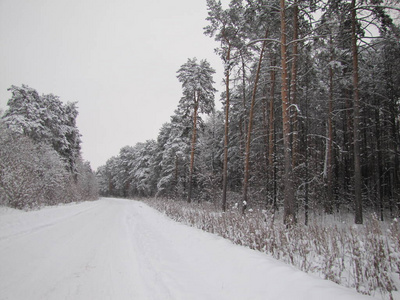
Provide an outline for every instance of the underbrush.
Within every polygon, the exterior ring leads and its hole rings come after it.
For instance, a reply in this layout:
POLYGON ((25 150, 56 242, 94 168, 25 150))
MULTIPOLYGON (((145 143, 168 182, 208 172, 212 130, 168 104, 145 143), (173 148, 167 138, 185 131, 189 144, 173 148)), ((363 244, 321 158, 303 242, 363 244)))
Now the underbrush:
POLYGON ((236 209, 223 213, 207 203, 200 204, 158 199, 149 199, 145 202, 174 220, 221 236, 228 239, 237 244, 266 253, 277 259, 290 264, 305 272, 316 274, 323 278, 347 287, 353 288, 360 293, 375 296, 380 296, 384 299, 396 299, 399 295, 397 290, 400 286, 400 224, 396 219, 391 223, 381 223, 374 214, 362 225, 356 225, 316 218, 307 226, 299 224, 289 229, 283 224, 281 216, 265 210, 257 210, 251 211, 244 216, 236 209))

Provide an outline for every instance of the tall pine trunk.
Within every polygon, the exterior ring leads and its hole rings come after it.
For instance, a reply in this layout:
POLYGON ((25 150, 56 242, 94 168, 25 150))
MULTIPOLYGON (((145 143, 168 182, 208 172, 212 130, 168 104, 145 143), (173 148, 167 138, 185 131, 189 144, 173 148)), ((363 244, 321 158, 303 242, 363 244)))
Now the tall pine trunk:
POLYGON ((376 147, 375 152, 376 152, 375 163, 375 167, 376 193, 378 201, 377 206, 379 206, 379 213, 381 221, 385 220, 384 219, 384 214, 383 216, 384 211, 383 200, 382 177, 382 166, 383 164, 381 152, 382 151, 381 146, 381 138, 380 127, 381 125, 379 113, 379 109, 376 109, 375 114, 375 143, 376 147))
MULTIPOLYGON (((329 88, 328 111, 328 138, 327 142, 326 165, 327 190, 327 202, 325 205, 325 212, 329 214, 333 214, 333 148, 332 150, 333 142, 333 88, 334 88, 333 84, 333 80, 334 72, 331 64, 329 67, 329 88)), ((332 36, 330 36, 330 40, 331 54, 330 61, 333 62, 333 53, 332 36)))
POLYGON ((248 126, 248 130, 246 142, 245 156, 244 171, 243 190, 243 194, 242 213, 244 214, 247 207, 248 201, 248 185, 250 165, 250 153, 251 135, 252 131, 253 119, 255 105, 255 101, 261 66, 266 45, 266 41, 268 34, 268 30, 266 30, 265 36, 259 58, 259 60, 255 80, 253 90, 251 103, 249 117, 248 126))
POLYGON ((242 78, 242 107, 243 111, 240 118, 239 131, 240 129, 240 141, 239 145, 240 153, 241 157, 244 157, 244 154, 246 146, 246 137, 247 127, 246 118, 247 112, 246 105, 247 101, 246 92, 246 67, 244 59, 244 55, 241 51, 240 54, 241 58, 242 78))
POLYGON ((309 87, 307 82, 306 86, 305 113, 305 126, 304 130, 305 142, 305 190, 304 209, 305 225, 308 226, 309 220, 309 143, 310 145, 309 136, 309 117, 308 108, 309 110, 308 91, 309 87))
POLYGON ((230 71, 229 69, 231 48, 229 44, 226 60, 225 72, 226 76, 226 92, 225 117, 224 140, 224 150, 223 173, 223 182, 222 205, 222 210, 226 212, 226 204, 227 184, 227 180, 228 158, 228 145, 229 139, 228 141, 229 135, 229 116, 230 94, 229 84, 230 76, 230 71))
POLYGON ((271 56, 271 83, 270 92, 269 115, 269 135, 268 144, 269 148, 268 153, 269 174, 270 174, 269 179, 273 181, 273 206, 275 210, 277 208, 277 204, 276 197, 277 197, 276 188, 275 155, 275 123, 274 125, 275 119, 274 109, 275 95, 276 71, 274 70, 275 64, 275 59, 272 59, 272 53, 271 56))
POLYGON ((288 76, 287 55, 286 32, 286 12, 285 0, 280 0, 281 18, 281 65, 282 69, 281 73, 282 77, 281 95, 282 101, 282 113, 283 131, 284 153, 284 161, 285 159, 284 168, 284 220, 285 224, 289 225, 294 222, 296 222, 294 196, 292 174, 291 152, 290 137, 290 119, 288 87, 288 76))
POLYGON ((298 50, 298 0, 295 0, 293 10, 294 8, 293 15, 293 44, 291 72, 291 89, 290 93, 291 103, 294 110, 292 118, 292 168, 295 169, 297 165, 298 161, 299 136, 298 127, 298 117, 297 94, 297 72, 298 50))
POLYGON ((188 197, 188 203, 190 203, 192 199, 193 178, 194 166, 194 162, 195 148, 197 133, 197 124, 198 106, 199 98, 198 100, 199 95, 195 93, 194 98, 194 102, 193 123, 192 135, 191 150, 191 156, 190 163, 189 176, 188 197))
POLYGON ((362 195, 361 186, 362 182, 361 175, 360 152, 360 110, 359 87, 358 60, 358 49, 357 45, 356 24, 356 10, 355 8, 356 0, 352 0, 351 5, 351 12, 352 34, 352 48, 353 70, 353 123, 354 167, 354 184, 355 196, 354 200, 355 208, 355 224, 363 224, 362 199, 362 195))
POLYGON ((400 129, 398 125, 399 121, 396 121, 396 117, 395 110, 392 110, 391 123, 392 124, 391 129, 392 145, 394 154, 391 159, 393 167, 391 171, 392 175, 391 177, 394 181, 392 185, 393 195, 398 210, 398 217, 400 217, 400 175, 400 153, 399 148, 400 142, 399 135, 400 129))

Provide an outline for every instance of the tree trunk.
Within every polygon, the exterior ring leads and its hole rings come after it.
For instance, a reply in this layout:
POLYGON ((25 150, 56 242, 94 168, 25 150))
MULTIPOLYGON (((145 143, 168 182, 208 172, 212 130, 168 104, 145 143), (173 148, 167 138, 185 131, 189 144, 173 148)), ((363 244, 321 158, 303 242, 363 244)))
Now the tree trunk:
POLYGON ((360 111, 359 88, 358 60, 357 36, 356 33, 356 10, 355 8, 356 0, 352 0, 351 5, 351 12, 352 34, 352 48, 353 70, 353 114, 354 156, 354 172, 355 206, 355 224, 363 224, 362 204, 361 177, 360 152, 360 111))
POLYGON ((292 125, 292 165, 293 171, 297 165, 298 161, 299 135, 298 137, 298 117, 297 94, 297 72, 298 50, 298 0, 295 0, 294 4, 293 21, 293 47, 291 73, 291 93, 290 91, 291 104, 293 108, 292 125))
POLYGON ((240 141, 239 145, 240 149, 240 153, 241 157, 244 157, 244 150, 246 146, 246 137, 247 127, 246 118, 247 112, 246 105, 247 101, 246 92, 246 68, 244 58, 244 56, 242 52, 240 52, 242 65, 242 104, 243 110, 242 115, 240 118, 240 122, 239 126, 240 132, 240 141))
MULTIPOLYGON (((309 220, 309 168, 308 149, 309 142, 308 139, 308 115, 306 115, 306 123, 305 127, 306 140, 305 159, 305 204, 304 208, 305 212, 305 224, 307 227, 309 220)), ((308 107, 306 107, 306 111, 308 112, 308 107)), ((308 105, 307 103, 306 106, 308 105)))
POLYGON ((192 135, 191 152, 190 166, 189 173, 189 177, 188 198, 188 203, 191 203, 192 193, 193 180, 194 162, 195 146, 196 142, 197 132, 197 124, 198 104, 199 100, 198 97, 199 95, 195 93, 194 98, 195 102, 194 102, 193 123, 192 135))
MULTIPOLYGON (((345 192, 345 195, 349 195, 352 191, 352 179, 354 175, 354 159, 353 126, 353 118, 352 111, 353 109, 351 96, 351 89, 346 88, 344 92, 345 102, 345 106, 344 117, 345 121, 344 123, 345 127, 344 134, 344 169, 343 184, 345 192)), ((348 201, 352 201, 349 198, 348 201)))
POLYGON ((400 171, 400 163, 399 154, 400 156, 399 147, 400 143, 399 136, 400 129, 398 125, 399 121, 396 121, 396 117, 395 110, 392 110, 392 114, 391 118, 392 124, 391 128, 392 134, 392 145, 394 154, 391 159, 392 163, 393 166, 392 171, 394 182, 392 186, 393 194, 394 199, 397 207, 398 212, 398 217, 400 217, 400 195, 399 191, 400 171))
POLYGON ((230 73, 230 65, 229 67, 230 61, 230 55, 231 49, 229 44, 226 60, 225 72, 226 78, 226 88, 225 121, 224 144, 224 150, 223 173, 223 182, 222 205, 222 209, 225 213, 226 209, 226 203, 227 183, 227 179, 228 159, 228 145, 229 139, 228 141, 229 135, 228 137, 229 131, 229 119, 230 91, 229 87, 230 73))
MULTIPOLYGON (((252 98, 250 109, 248 125, 248 130, 246 143, 245 156, 244 172, 243 189, 243 197, 242 210, 242 214, 244 214, 247 207, 248 199, 248 182, 249 178, 250 160, 250 148, 252 128, 253 122, 253 118, 257 88, 261 67, 263 56, 265 50, 266 44, 266 40, 264 40, 260 54, 256 75, 253 89, 252 98)), ((268 30, 266 30, 265 39, 267 38, 268 34, 268 30)))
MULTIPOLYGON (((269 109, 268 96, 268 90, 263 88, 262 107, 263 137, 265 146, 262 157, 263 163, 260 171, 260 175, 263 179, 263 186, 265 187, 265 191, 263 192, 265 199, 265 205, 267 208, 269 203, 269 199, 268 190, 269 190, 268 181, 269 162, 268 158, 269 144, 268 145, 269 140, 268 136, 269 132, 269 123, 268 125, 269 120, 268 113, 269 109)), ((267 86, 267 83, 264 84, 267 86)))
POLYGON ((273 180, 273 206, 275 210, 277 205, 276 200, 277 193, 276 195, 275 168, 275 128, 274 124, 275 120, 274 108, 275 96, 276 71, 273 69, 275 66, 275 58, 273 61, 271 56, 271 83, 270 92, 269 115, 269 137, 268 144, 269 148, 268 153, 268 161, 270 172, 269 178, 273 180))
POLYGON ((377 157, 374 157, 375 161, 375 169, 376 183, 375 181, 376 189, 376 194, 378 199, 379 213, 381 221, 385 220, 384 219, 384 214, 383 216, 384 211, 383 200, 382 177, 382 164, 383 164, 381 152, 381 145, 380 140, 381 142, 380 126, 379 107, 378 105, 377 108, 375 112, 375 140, 376 149, 375 149, 377 157))
POLYGON ((178 196, 178 172, 179 164, 178 155, 175 155, 175 164, 174 181, 174 187, 172 191, 175 198, 176 197, 178 196))
POLYGON ((309 143, 310 145, 309 138, 309 120, 308 107, 309 109, 308 92, 309 87, 308 84, 308 80, 306 85, 305 114, 305 126, 304 130, 305 140, 305 202, 304 209, 305 225, 308 226, 309 220, 309 143))
MULTIPOLYGON (((332 151, 333 137, 333 119, 332 121, 333 113, 333 76, 334 74, 332 65, 330 65, 329 70, 329 89, 328 112, 328 130, 327 153, 326 167, 327 189, 327 202, 325 206, 325 212, 329 214, 333 214, 333 155, 332 151)), ((331 62, 333 61, 332 36, 330 37, 331 51, 331 62)))
POLYGON ((293 189, 292 170, 291 156, 290 137, 290 113, 289 108, 288 85, 287 51, 286 36, 286 27, 285 0, 280 0, 281 18, 281 49, 282 85, 281 89, 282 105, 283 138, 284 146, 284 157, 285 161, 284 176, 284 220, 285 224, 289 225, 292 223, 296 222, 295 216, 294 193, 293 189))
POLYGON ((275 70, 271 69, 271 84, 270 93, 269 114, 269 139, 268 144, 269 142, 269 148, 268 152, 269 156, 268 160, 271 167, 273 166, 274 161, 273 156, 274 158, 274 136, 275 132, 274 125, 275 118, 274 114, 275 88, 276 77, 275 74, 275 70))

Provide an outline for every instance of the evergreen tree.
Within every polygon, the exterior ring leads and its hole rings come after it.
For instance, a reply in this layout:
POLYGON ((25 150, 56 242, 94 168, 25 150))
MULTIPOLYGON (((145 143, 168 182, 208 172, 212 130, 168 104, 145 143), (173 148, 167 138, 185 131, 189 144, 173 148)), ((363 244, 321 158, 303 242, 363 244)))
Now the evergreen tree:
POLYGON ((38 142, 49 144, 56 150, 65 161, 68 170, 76 175, 76 162, 80 155, 80 134, 76 124, 76 119, 78 115, 78 111, 75 103, 68 103, 65 105, 60 101, 58 97, 52 94, 40 96, 36 90, 24 85, 20 87, 12 86, 8 90, 12 92, 12 96, 8 103, 8 109, 3 116, 3 120, 10 130, 24 135, 38 142))
POLYGON ((207 61, 203 60, 198 63, 196 58, 189 59, 177 72, 178 79, 182 84, 183 92, 183 96, 179 104, 180 108, 185 112, 192 115, 192 133, 191 150, 188 187, 188 202, 191 202, 193 182, 194 164, 194 159, 196 146, 198 115, 199 113, 208 114, 212 113, 214 109, 214 97, 215 89, 213 85, 214 82, 212 76, 215 72, 207 61))
POLYGON ((76 123, 78 112, 75 103, 63 104, 58 97, 52 94, 39 96, 37 91, 23 84, 21 87, 13 86, 9 90, 13 93, 8 103, 9 108, 2 117, 0 135, 2 153, 0 157, 1 172, 0 177, 0 197, 2 202, 18 208, 31 207, 62 202, 97 199, 97 182, 89 164, 82 161, 80 154, 80 135, 76 123))

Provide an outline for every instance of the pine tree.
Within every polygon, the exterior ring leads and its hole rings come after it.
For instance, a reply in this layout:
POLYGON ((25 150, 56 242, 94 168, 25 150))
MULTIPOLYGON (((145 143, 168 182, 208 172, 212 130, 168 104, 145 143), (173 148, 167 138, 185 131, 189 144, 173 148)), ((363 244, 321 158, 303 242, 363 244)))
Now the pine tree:
POLYGON ((287 58, 286 24, 286 5, 285 0, 281 0, 281 65, 282 69, 281 73, 282 81, 281 93, 282 103, 282 112, 283 132, 285 168, 284 169, 284 223, 289 224, 296 221, 293 184, 293 176, 291 151, 290 142, 290 122, 289 99, 288 73, 287 58))
POLYGON ((192 133, 191 150, 188 189, 188 202, 191 203, 193 183, 194 160, 196 145, 198 117, 199 113, 209 114, 213 112, 214 108, 214 97, 215 89, 213 85, 214 82, 212 76, 215 72, 207 61, 203 60, 198 63, 196 58, 189 59, 177 72, 178 79, 182 84, 183 92, 183 96, 179 104, 182 110, 192 114, 192 133))
POLYGON ((238 63, 238 57, 237 53, 240 52, 244 44, 242 39, 245 26, 245 20, 244 16, 245 12, 242 0, 231 1, 229 9, 223 10, 221 3, 214 0, 207 0, 208 14, 207 20, 212 23, 205 28, 205 34, 211 36, 215 36, 215 40, 220 42, 221 46, 218 51, 224 64, 225 82, 225 114, 224 137, 224 147, 222 197, 222 210, 226 211, 226 203, 228 179, 228 158, 229 136, 229 121, 230 99, 230 78, 233 67, 238 63))

